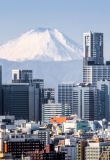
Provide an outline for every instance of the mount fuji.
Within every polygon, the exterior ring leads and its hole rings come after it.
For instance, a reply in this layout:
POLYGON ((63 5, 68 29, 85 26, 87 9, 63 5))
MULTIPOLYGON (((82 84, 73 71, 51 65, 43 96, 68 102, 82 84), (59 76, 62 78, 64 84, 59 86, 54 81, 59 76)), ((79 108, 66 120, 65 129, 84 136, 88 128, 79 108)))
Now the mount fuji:
POLYGON ((11 83, 11 75, 12 69, 29 69, 33 70, 33 78, 39 78, 44 79, 45 88, 46 87, 51 87, 56 89, 56 95, 57 93, 58 84, 62 83, 62 81, 67 81, 82 82, 82 59, 83 55, 82 51, 82 47, 78 44, 62 33, 60 32, 56 29, 40 28, 36 28, 36 29, 31 30, 26 33, 23 34, 19 37, 13 40, 8 41, 8 42, 1 45, 0 48, 0 65, 2 65, 3 81, 3 83, 11 83))
POLYGON ((33 61, 37 60, 45 62, 46 61, 66 61, 71 60, 82 59, 83 56, 82 51, 82 47, 78 44, 62 33, 57 30, 58 29, 42 28, 38 28, 31 30, 26 33, 23 34, 19 37, 6 43, 1 45, 0 48, 0 58, 6 59, 10 61, 18 61, 35 60, 33 61))

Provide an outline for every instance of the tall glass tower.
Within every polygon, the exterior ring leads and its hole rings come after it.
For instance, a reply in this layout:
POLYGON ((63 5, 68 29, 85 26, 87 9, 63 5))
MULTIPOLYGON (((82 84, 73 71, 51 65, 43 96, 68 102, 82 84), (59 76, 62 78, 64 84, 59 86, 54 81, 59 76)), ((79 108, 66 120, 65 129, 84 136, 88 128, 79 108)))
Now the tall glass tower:
POLYGON ((96 87, 97 85, 97 81, 104 79, 110 80, 110 61, 107 61, 105 66, 105 63, 104 65, 103 48, 103 33, 98 33, 94 32, 96 33, 89 31, 91 32, 84 33, 83 42, 83 51, 85 56, 83 60, 83 82, 86 83, 91 83, 93 87, 96 87))
POLYGON ((0 66, 0 86, 2 83, 2 66, 0 66))
POLYGON ((83 46, 85 56, 84 61, 84 65, 103 65, 104 61, 103 54, 103 33, 96 33, 89 31, 91 32, 84 33, 83 46))
MULTIPOLYGON (((99 115, 98 114, 99 111, 98 106, 99 106, 97 100, 98 100, 97 93, 97 81, 106 80, 110 80, 110 61, 107 61, 105 65, 104 63, 103 48, 103 33, 96 33, 89 31, 91 32, 84 33, 83 42, 83 49, 85 57, 84 56, 83 63, 83 82, 86 83, 91 83, 94 88, 95 86, 95 100, 94 115, 94 119, 98 119, 99 115)), ((100 112, 102 112, 101 110, 100 112)), ((110 106, 109 107, 110 109, 110 106)))

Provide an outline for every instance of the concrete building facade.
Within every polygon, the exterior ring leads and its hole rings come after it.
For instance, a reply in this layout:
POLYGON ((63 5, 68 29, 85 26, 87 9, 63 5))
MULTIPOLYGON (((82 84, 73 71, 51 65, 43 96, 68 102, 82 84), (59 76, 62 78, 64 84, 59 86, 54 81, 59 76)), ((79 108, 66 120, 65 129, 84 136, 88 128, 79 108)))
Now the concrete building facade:
POLYGON ((93 86, 92 88, 90 84, 87 85, 83 83, 78 85, 73 84, 69 84, 63 83, 64 84, 59 84, 58 87, 58 102, 63 104, 67 104, 71 106, 72 108, 72 114, 77 114, 78 116, 78 117, 89 120, 94 120, 94 106, 95 102, 94 98, 95 94, 95 89, 93 86))
POLYGON ((59 116, 67 116, 71 115, 72 111, 71 113, 71 106, 67 105, 67 104, 53 103, 49 102, 48 104, 43 104, 42 107, 42 121, 48 123, 49 123, 52 117, 59 116))

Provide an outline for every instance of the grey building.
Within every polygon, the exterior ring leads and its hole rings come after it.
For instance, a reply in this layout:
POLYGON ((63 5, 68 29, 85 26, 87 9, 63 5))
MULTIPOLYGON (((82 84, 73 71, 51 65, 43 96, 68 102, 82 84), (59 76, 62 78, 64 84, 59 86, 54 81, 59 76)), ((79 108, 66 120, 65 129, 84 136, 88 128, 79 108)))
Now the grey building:
POLYGON ((42 105, 44 100, 43 96, 44 98, 43 88, 44 90, 44 80, 42 79, 33 79, 33 74, 32 70, 12 70, 12 83, 28 83, 32 85, 36 88, 37 91, 38 89, 39 95, 39 106, 37 110, 37 115, 38 113, 37 120, 37 121, 41 121, 42 109, 42 105))
POLYGON ((12 70, 12 83, 32 83, 33 78, 33 74, 32 70, 12 70))
POLYGON ((44 87, 44 80, 42 79, 33 79, 32 84, 33 85, 39 90, 39 103, 38 116, 38 120, 41 121, 42 119, 42 106, 44 99, 44 91, 43 93, 44 87))
POLYGON ((87 87, 81 87, 80 93, 81 91, 82 93, 82 98, 81 96, 82 102, 82 113, 81 118, 84 119, 91 121, 94 120, 94 113, 95 99, 95 88, 86 86, 87 87))
POLYGON ((36 88, 43 89, 44 87, 44 80, 42 79, 34 79, 33 78, 32 83, 36 88))
MULTIPOLYGON (((2 92, 1 88, 2 82, 2 66, 0 64, 0 104, 2 104, 2 92)), ((2 105, 0 105, 0 114, 2 111, 2 105)))
POLYGON ((93 87, 96 87, 97 85, 97 81, 101 80, 102 79, 106 79, 110 80, 110 64, 108 60, 106 63, 106 65, 104 65, 103 48, 103 33, 96 33, 89 31, 91 32, 84 33, 83 42, 83 50, 85 57, 84 55, 83 68, 83 82, 86 83, 91 83, 93 87))
POLYGON ((43 102, 44 104, 48 103, 48 99, 49 100, 53 103, 55 103, 55 89, 53 88, 45 88, 41 91, 43 91, 43 95, 44 101, 43 102))
POLYGON ((44 147, 46 147, 46 145, 50 144, 50 135, 49 131, 45 130, 47 129, 43 127, 40 127, 38 131, 38 139, 42 142, 44 142, 44 147))
POLYGON ((53 117, 60 116, 70 116, 72 113, 71 106, 67 104, 53 103, 49 102, 48 104, 43 104, 42 107, 42 121, 48 123, 49 123, 51 118, 53 117))
POLYGON ((90 64, 94 65, 98 64, 103 65, 104 61, 103 54, 103 33, 97 33, 89 31, 90 32, 84 33, 83 40, 83 48, 85 56, 84 61, 84 65, 92 65, 90 64))
POLYGON ((2 106, 2 110, 0 114, 5 115, 9 114, 12 115, 16 115, 14 116, 18 119, 24 118, 22 119, 33 120, 39 121, 38 120, 38 116, 39 98, 39 90, 34 87, 35 86, 31 86, 28 84, 23 84, 23 83, 21 84, 3 85, 2 86, 2 103, 0 105, 2 106))
POLYGON ((85 57, 84 55, 83 66, 83 82, 86 83, 91 83, 94 88, 95 86, 95 100, 94 115, 94 119, 96 120, 98 119, 98 115, 97 96, 97 81, 104 80, 110 80, 110 61, 107 61, 105 65, 104 63, 103 48, 103 33, 99 33, 89 32, 88 33, 84 33, 83 44, 83 50, 85 57))
POLYGON ((67 104, 71 106, 72 108, 72 114, 73 112, 73 90, 76 85, 75 86, 74 82, 63 82, 62 84, 58 84, 58 103, 67 104))
POLYGON ((108 61, 105 66, 104 64, 103 49, 103 33, 96 33, 89 31, 91 32, 84 33, 83 42, 84 61, 83 62, 83 82, 86 83, 91 83, 93 87, 96 87, 97 85, 97 81, 98 81, 102 79, 110 79, 110 65, 109 61, 108 61))
POLYGON ((91 83, 93 87, 97 87, 97 81, 99 81, 105 79, 110 80, 110 65, 87 65, 83 66, 83 82, 86 83, 91 83))
POLYGON ((98 112, 97 99, 98 101, 97 96, 97 81, 106 80, 110 80, 110 65, 88 65, 88 66, 86 65, 84 66, 83 67, 83 82, 86 83, 91 83, 94 88, 95 86, 95 100, 94 115, 94 119, 97 120, 99 119, 98 113, 99 111, 98 112))
POLYGON ((94 120, 94 110, 95 98, 94 100, 95 94, 95 88, 90 85, 91 84, 86 85, 83 83, 82 83, 78 85, 72 84, 59 84, 58 87, 58 102, 63 104, 67 104, 71 106, 72 108, 72 114, 77 114, 78 116, 78 117, 89 120, 94 120))
POLYGON ((51 101, 54 103, 55 101, 55 89, 53 88, 44 88, 44 80, 42 79, 33 79, 32 83, 35 87, 39 89, 39 121, 42 121, 42 106, 43 104, 47 104, 49 99, 51 101))
POLYGON ((97 116, 98 120, 106 119, 106 120, 110 121, 110 81, 104 80, 100 80, 102 81, 98 81, 97 84, 97 116))
POLYGON ((0 64, 0 86, 2 83, 2 66, 0 64))

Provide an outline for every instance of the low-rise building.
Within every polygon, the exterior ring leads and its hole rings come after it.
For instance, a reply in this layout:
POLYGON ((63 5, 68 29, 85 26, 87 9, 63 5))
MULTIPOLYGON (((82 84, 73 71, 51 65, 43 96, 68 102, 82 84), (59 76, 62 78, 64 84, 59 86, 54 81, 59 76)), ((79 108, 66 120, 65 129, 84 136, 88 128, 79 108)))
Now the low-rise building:
POLYGON ((24 157, 26 153, 26 152, 31 151, 40 150, 44 149, 44 143, 42 142, 39 141, 41 140, 26 139, 22 139, 22 137, 18 142, 15 138, 15 142, 13 138, 13 141, 5 141, 3 144, 3 152, 6 153, 11 153, 12 155, 12 157, 17 158, 21 158, 22 153, 24 157))
POLYGON ((41 142, 44 142, 44 147, 49 144, 50 144, 50 135, 49 131, 45 130, 47 129, 43 127, 40 127, 38 131, 38 137, 41 142))
POLYGON ((110 142, 89 142, 85 148, 85 160, 93 160, 94 159, 95 160, 100 159, 101 155, 103 151, 103 150, 108 149, 110 149, 110 142))
POLYGON ((110 149, 104 149, 101 154, 100 156, 100 160, 109 160, 110 158, 110 149))
POLYGON ((59 150, 60 152, 64 152, 65 154, 65 160, 75 160, 76 156, 76 146, 71 146, 67 145, 69 146, 59 146, 59 150))
POLYGON ((66 122, 66 117, 60 116, 54 116, 56 117, 51 117, 50 122, 52 125, 53 123, 62 124, 64 122, 66 122))
POLYGON ((90 129, 88 121, 84 120, 79 120, 81 119, 77 120, 69 120, 63 123, 62 126, 62 130, 65 134, 65 132, 69 132, 69 130, 74 129, 72 130, 77 132, 79 130, 85 131, 89 131, 90 129))

